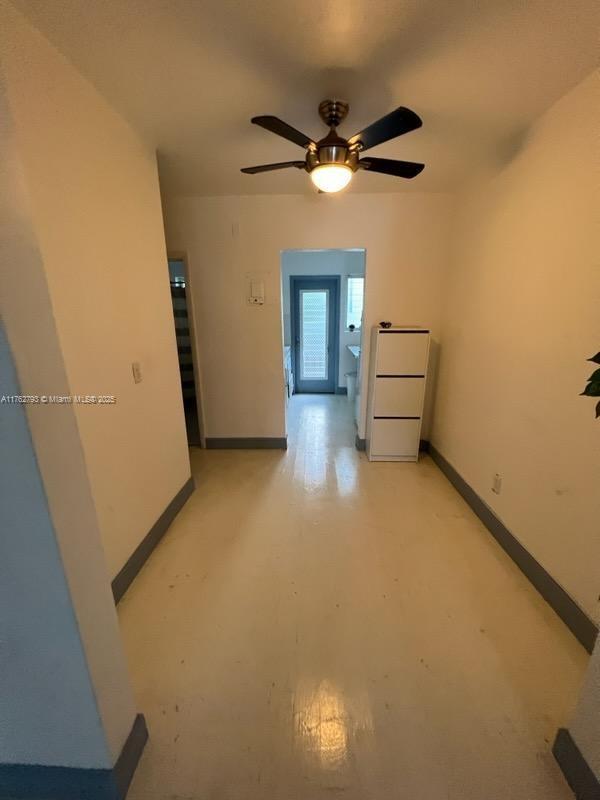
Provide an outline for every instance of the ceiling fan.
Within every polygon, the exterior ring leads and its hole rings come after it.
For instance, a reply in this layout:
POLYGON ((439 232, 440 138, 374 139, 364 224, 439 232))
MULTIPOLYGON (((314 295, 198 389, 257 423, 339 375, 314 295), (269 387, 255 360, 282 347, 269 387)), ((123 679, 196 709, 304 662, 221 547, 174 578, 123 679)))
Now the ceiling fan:
POLYGON ((306 149, 305 160, 289 161, 244 168, 240 172, 251 174, 289 168, 303 169, 308 172, 314 185, 322 192, 336 192, 346 187, 357 170, 362 169, 408 179, 413 178, 423 170, 425 164, 382 158, 358 158, 362 152, 416 129, 422 125, 422 121, 416 113, 405 107, 399 107, 348 139, 339 136, 336 129, 348 114, 349 104, 339 100, 325 100, 319 104, 319 115, 330 130, 325 137, 316 142, 275 116, 255 116, 250 121, 306 149))

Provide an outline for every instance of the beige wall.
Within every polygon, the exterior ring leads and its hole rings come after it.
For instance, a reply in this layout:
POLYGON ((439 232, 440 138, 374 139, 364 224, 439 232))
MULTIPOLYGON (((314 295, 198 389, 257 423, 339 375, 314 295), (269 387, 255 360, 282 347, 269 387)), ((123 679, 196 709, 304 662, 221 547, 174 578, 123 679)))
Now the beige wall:
POLYGON ((596 645, 589 663, 581 694, 574 713, 573 718, 569 726, 569 730, 580 751, 600 782, 600 640, 596 645))
POLYGON ((411 193, 392 195, 347 194, 339 196, 180 197, 167 199, 164 205, 168 248, 187 251, 202 373, 202 388, 206 435, 210 437, 281 437, 286 432, 283 387, 280 258, 282 250, 309 248, 366 248, 366 274, 365 329, 382 319, 431 327, 436 338, 439 334, 443 279, 447 261, 449 198, 445 195, 411 193), (249 275, 259 275, 266 284, 266 305, 253 307, 246 303, 246 282, 249 275))
MULTIPOLYGON (((44 266, 71 394, 115 394, 116 405, 75 407, 75 411, 111 577, 116 574, 190 474, 180 388, 155 155, 77 71, 51 45, 7 6, 10 31, 6 28, 3 64, 9 105, 14 119, 15 135, 30 196, 32 215, 44 266), (132 383, 131 362, 140 361, 144 380, 139 384, 132 383)), ((25 307, 22 312, 32 326, 36 321, 25 307)))
MULTIPOLYGON (((95 504, 74 405, 20 405, 1 404, 0 409, 0 536, 3 550, 0 560, 0 609, 3 655, 0 700, 0 762, 103 768, 111 767, 116 761, 133 724, 135 708, 120 640, 117 618, 109 583, 95 504)), ((38 241, 11 108, 7 99, 7 47, 18 47, 22 59, 33 59, 37 47, 44 47, 9 5, 0 0, 0 327, 5 326, 10 346, 0 332, 0 394, 68 394, 70 389, 45 267, 38 241)))
POLYGON ((600 348, 600 252, 598 147, 600 103, 598 74, 593 74, 556 103, 538 122, 495 174, 482 178, 459 198, 452 269, 447 287, 446 315, 442 336, 433 443, 536 558, 596 621, 600 620, 598 596, 600 584, 600 425, 594 420, 593 401, 578 396, 594 366, 585 361, 600 348), (497 497, 490 489, 494 472, 503 475, 502 493, 497 497))

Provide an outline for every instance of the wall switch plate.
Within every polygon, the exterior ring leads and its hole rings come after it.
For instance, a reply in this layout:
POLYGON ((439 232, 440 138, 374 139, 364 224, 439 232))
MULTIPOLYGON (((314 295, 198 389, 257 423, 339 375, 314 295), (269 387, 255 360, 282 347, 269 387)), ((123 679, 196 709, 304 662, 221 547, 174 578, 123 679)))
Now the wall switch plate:
POLYGON ((496 473, 493 478, 492 491, 499 495, 501 491, 502 485, 502 476, 496 473))
POLYGON ((260 305, 264 304, 265 291, 264 288, 264 282, 259 280, 251 280, 250 283, 250 294, 249 292, 248 303, 256 305, 260 305))
POLYGON ((139 362, 132 362, 132 370, 134 381, 135 383, 139 383, 142 381, 142 377, 141 366, 139 362))
MULTIPOLYGON (((273 284, 273 277, 269 271, 261 270, 254 270, 244 273, 244 304, 252 306, 274 305, 275 295, 275 288, 273 284)), ((277 277, 277 287, 279 287, 279 274, 277 277)))

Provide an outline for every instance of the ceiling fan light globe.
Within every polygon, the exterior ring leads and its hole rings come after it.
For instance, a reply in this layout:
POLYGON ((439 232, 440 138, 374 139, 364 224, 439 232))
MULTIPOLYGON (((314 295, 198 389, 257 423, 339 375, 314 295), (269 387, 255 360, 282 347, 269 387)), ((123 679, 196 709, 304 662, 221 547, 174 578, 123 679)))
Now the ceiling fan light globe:
POLYGON ((311 180, 316 187, 323 192, 328 193, 335 193, 345 188, 349 183, 353 175, 353 171, 349 166, 341 164, 323 164, 314 168, 310 173, 311 180))

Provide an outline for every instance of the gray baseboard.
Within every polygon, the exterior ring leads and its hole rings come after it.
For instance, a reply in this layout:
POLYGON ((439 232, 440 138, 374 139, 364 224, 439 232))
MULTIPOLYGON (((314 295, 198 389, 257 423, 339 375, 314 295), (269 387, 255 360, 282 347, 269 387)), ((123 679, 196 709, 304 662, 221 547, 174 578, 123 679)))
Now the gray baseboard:
POLYGON ((593 772, 567 729, 561 728, 558 732, 553 747, 553 753, 569 785, 573 791, 577 800, 600 800, 600 782, 593 772))
POLYGON ((113 769, 101 769, 58 767, 31 764, 0 764, 0 797, 9 800, 124 800, 148 738, 148 732, 143 714, 138 714, 116 764, 113 769))
MULTIPOLYGON (((366 451, 366 439, 361 439, 357 434, 355 438, 355 446, 357 450, 362 451, 366 451)), ((419 449, 420 452, 429 452, 430 443, 427 440, 421 439, 419 449)))
POLYGON ((336 386, 335 394, 342 395, 347 395, 347 387, 338 386, 337 388, 336 386))
POLYGON ((429 453, 434 461, 505 551, 589 653, 592 652, 598 633, 598 628, 568 593, 545 569, 504 525, 489 507, 466 482, 455 469, 434 446, 430 444, 429 453))
POLYGON ((222 437, 220 438, 210 437, 206 439, 206 449, 276 449, 287 450, 287 437, 222 437))
POLYGON ((164 535, 174 519, 194 490, 194 479, 190 477, 169 504, 114 579, 111 584, 115 603, 119 602, 141 569, 152 552, 164 535))

